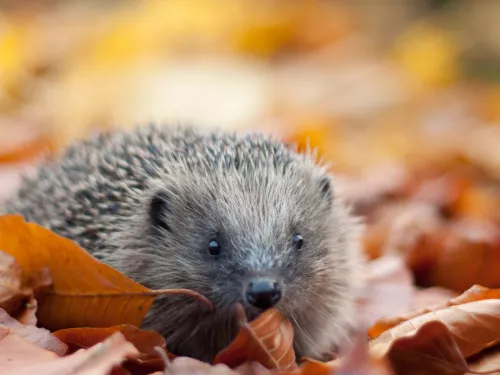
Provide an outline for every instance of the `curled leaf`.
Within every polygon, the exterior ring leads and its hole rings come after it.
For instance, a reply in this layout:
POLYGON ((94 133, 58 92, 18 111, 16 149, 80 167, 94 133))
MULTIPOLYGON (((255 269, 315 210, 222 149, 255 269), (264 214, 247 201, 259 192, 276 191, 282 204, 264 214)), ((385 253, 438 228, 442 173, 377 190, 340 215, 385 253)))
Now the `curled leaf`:
POLYGON ((240 330, 237 336, 230 346, 218 354, 213 362, 216 364, 225 364, 233 368, 247 361, 255 361, 260 363, 268 369, 291 370, 296 369, 295 356, 293 348, 293 338, 294 334, 292 324, 276 310, 272 309, 267 310, 256 319, 249 324, 247 320, 242 306, 238 304, 237 311, 240 322, 240 330))
POLYGON ((131 343, 127 342, 123 336, 118 332, 116 332, 102 343, 87 350, 83 350, 68 356, 60 358, 53 353, 42 349, 14 334, 4 337, 0 342, 0 363, 2 370, 2 375, 51 375, 55 374, 62 375, 108 375, 112 369, 121 364, 125 359, 136 357, 137 351, 131 343))
POLYGON ((37 321, 35 316, 36 308, 36 301, 33 295, 41 292, 51 285, 51 279, 47 269, 45 268, 34 274, 24 283, 22 279, 22 270, 13 256, 0 250, 0 308, 5 310, 8 314, 20 320, 22 323, 35 325, 37 321))
POLYGON ((8 328, 13 333, 40 347, 53 352, 60 356, 64 355, 67 351, 67 346, 61 341, 47 330, 43 328, 39 328, 35 326, 24 325, 8 315, 3 309, 0 309, 0 327, 8 328))
POLYGON ((372 341, 370 351, 374 355, 381 357, 385 357, 389 360, 397 374, 405 375, 430 374, 460 375, 469 371, 467 363, 456 342, 454 336, 446 326, 442 322, 434 320, 426 323, 406 336, 396 337, 392 341, 382 342, 372 341))
POLYGON ((449 307, 471 302, 488 299, 500 299, 500 289, 489 289, 479 285, 474 285, 458 297, 451 299, 443 304, 438 305, 428 308, 421 309, 413 312, 395 317, 390 317, 381 319, 374 324, 367 332, 372 339, 378 336, 383 332, 397 325, 406 321, 431 312, 449 307))
POLYGON ((142 370, 150 372, 163 370, 164 366, 164 362, 163 358, 159 352, 161 350, 165 356, 172 358, 175 357, 171 353, 167 352, 165 340, 161 335, 154 331, 142 330, 134 326, 128 325, 121 325, 117 326, 104 328, 71 328, 58 331, 53 333, 56 337, 69 346, 69 351, 73 352, 80 349, 86 349, 95 345, 100 342, 104 341, 114 333, 119 332, 124 336, 126 340, 133 344, 140 354, 123 364, 126 369, 136 369, 131 373, 135 373, 142 370))
POLYGON ((415 334, 418 329, 432 321, 439 321, 447 327, 456 342, 461 354, 466 358, 494 345, 500 341, 500 300, 482 300, 454 306, 430 312, 426 314, 412 318, 384 332, 375 339, 370 342, 371 347, 383 344, 388 345, 398 338, 415 334))

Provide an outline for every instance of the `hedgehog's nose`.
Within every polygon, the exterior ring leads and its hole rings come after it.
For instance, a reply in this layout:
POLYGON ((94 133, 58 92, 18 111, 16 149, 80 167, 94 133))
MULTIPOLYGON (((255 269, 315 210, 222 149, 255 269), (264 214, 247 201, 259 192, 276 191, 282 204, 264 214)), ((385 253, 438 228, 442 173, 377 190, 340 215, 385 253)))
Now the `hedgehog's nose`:
POLYGON ((245 295, 248 302, 252 305, 262 310, 268 309, 276 304, 280 300, 281 296, 281 291, 278 282, 275 280, 261 278, 251 280, 246 289, 245 295))

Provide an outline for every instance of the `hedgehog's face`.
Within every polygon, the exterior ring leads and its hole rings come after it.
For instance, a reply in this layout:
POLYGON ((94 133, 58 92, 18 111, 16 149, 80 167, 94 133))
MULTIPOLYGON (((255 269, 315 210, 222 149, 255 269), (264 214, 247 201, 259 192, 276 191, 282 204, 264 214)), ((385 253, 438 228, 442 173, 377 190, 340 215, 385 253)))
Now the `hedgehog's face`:
POLYGON ((230 315, 235 302, 242 303, 249 317, 253 318, 267 308, 275 307, 289 317, 298 327, 296 334, 303 333, 307 342, 307 327, 313 322, 321 327, 332 323, 331 319, 341 308, 341 301, 347 290, 351 257, 347 253, 347 216, 334 197, 329 177, 321 175, 314 170, 302 170, 286 176, 271 173, 245 178, 237 174, 221 174, 185 179, 181 177, 163 184, 150 200, 149 215, 152 236, 151 251, 163 272, 151 272, 145 283, 154 288, 188 288, 203 294, 213 302, 216 316, 222 319, 230 315))

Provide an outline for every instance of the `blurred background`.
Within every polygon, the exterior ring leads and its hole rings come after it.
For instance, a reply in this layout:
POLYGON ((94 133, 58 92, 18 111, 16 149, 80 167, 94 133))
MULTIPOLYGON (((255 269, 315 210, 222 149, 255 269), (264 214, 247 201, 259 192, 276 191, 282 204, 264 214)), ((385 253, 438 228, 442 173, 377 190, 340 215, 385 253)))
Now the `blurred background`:
POLYGON ((132 126, 155 121, 167 124, 190 123, 202 127, 265 131, 303 147, 310 142, 338 175, 339 189, 369 225, 364 244, 370 260, 390 252, 402 255, 417 284, 461 291, 475 283, 500 286, 500 258, 500 122, 500 1, 490 0, 382 0, 378 1, 192 0, 111 1, 1 0, 0 11, 0 199, 16 188, 20 171, 27 171, 39 160, 61 150, 67 143, 97 130, 132 126))

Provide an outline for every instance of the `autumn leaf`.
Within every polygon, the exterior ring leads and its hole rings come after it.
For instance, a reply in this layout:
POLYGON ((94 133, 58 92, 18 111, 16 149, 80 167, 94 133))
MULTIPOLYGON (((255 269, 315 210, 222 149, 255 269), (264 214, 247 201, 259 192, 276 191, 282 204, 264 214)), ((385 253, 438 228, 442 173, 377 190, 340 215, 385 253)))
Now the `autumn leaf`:
POLYGON ((467 363, 456 342, 455 337, 450 331, 444 323, 435 320, 433 321, 428 321, 410 334, 402 337, 395 337, 392 341, 384 342, 377 342, 374 339, 370 344, 370 353, 379 357, 388 359, 392 365, 396 373, 401 375, 434 374, 460 375, 468 371, 467 363))
POLYGON ((40 347, 53 352, 58 355, 61 356, 65 354, 68 348, 65 344, 47 330, 43 328, 39 328, 35 326, 23 325, 13 318, 9 316, 6 311, 0 308, 0 327, 9 329, 13 333, 40 347))
POLYGON ((438 285, 461 292, 467 289, 472 285, 479 284, 489 287, 500 287, 500 228, 494 223, 487 220, 470 220, 464 219, 451 224, 441 243, 441 248, 436 248, 437 257, 435 265, 429 270, 428 281, 431 285, 438 285))
POLYGON ((373 355, 368 349, 368 344, 363 336, 358 332, 355 336, 353 344, 348 353, 340 359, 333 362, 338 362, 335 367, 335 375, 394 375, 393 371, 386 358, 373 355))
POLYGON ((29 289, 23 288, 21 283, 22 271, 15 259, 15 258, 10 255, 0 251, 0 308, 4 309, 9 314, 16 315, 23 304, 26 304, 29 299, 31 292, 29 289))
POLYGON ((500 339, 500 299, 491 300, 482 300, 453 306, 438 310, 433 311, 423 315, 412 318, 384 332, 379 336, 371 341, 371 346, 390 343, 397 338, 414 334, 420 327, 430 321, 439 321, 446 325, 456 342, 462 354, 466 358, 496 344, 500 339))
POLYGON ((134 326, 128 325, 121 325, 117 326, 104 328, 70 328, 54 332, 54 336, 69 346, 69 352, 73 352, 80 349, 87 349, 106 339, 116 332, 120 332, 124 336, 126 340, 133 344, 140 354, 126 362, 123 366, 128 369, 132 368, 137 369, 137 368, 148 369, 148 372, 159 371, 163 370, 164 366, 164 362, 157 351, 159 349, 163 350, 168 357, 175 358, 172 354, 167 352, 165 340, 161 335, 154 331, 142 330, 134 326))
POLYGON ((211 306, 210 302, 203 296, 188 290, 168 290, 152 291, 131 280, 112 268, 97 260, 73 242, 58 235, 34 223, 26 223, 21 216, 14 215, 0 216, 0 249, 14 256, 23 270, 23 282, 27 281, 30 275, 34 275, 45 267, 49 267, 53 282, 53 287, 39 302, 38 318, 41 325, 52 330, 76 327, 108 327, 120 324, 128 324, 139 326, 156 296, 162 294, 187 294, 204 302, 205 307, 200 304, 200 308, 206 308, 211 306))
POLYGON ((409 311, 415 290, 411 273, 407 268, 402 257, 391 256, 387 255, 368 262, 365 268, 363 283, 364 287, 357 300, 359 315, 362 316, 366 324, 372 324, 382 317, 391 314, 399 314, 409 311))
POLYGON ((500 351, 498 346, 496 346, 482 352, 471 360, 468 361, 469 366, 470 370, 479 373, 487 373, 492 375, 496 375, 500 374, 500 351))
POLYGON ((34 294, 39 293, 48 288, 52 282, 47 268, 44 268, 27 280, 26 285, 22 285, 22 270, 14 257, 4 252, 0 251, 0 308, 4 310, 11 316, 19 320, 21 323, 35 325, 37 321, 35 314, 37 307, 37 302, 34 297, 34 294))
POLYGON ((168 374, 171 375, 197 374, 202 375, 239 375, 240 373, 236 372, 226 365, 221 363, 217 364, 213 366, 195 359, 187 357, 178 357, 169 363, 168 368, 168 374))
POLYGON ((291 323, 287 320, 275 309, 270 309, 266 311, 253 321, 248 324, 242 305, 237 305, 237 312, 240 323, 240 331, 229 347, 220 352, 215 358, 214 363, 218 364, 222 363, 227 365, 232 368, 236 367, 246 361, 255 361, 260 363, 269 369, 292 370, 296 368, 295 355, 293 348, 293 340, 294 332, 291 323))
POLYGON ((133 345, 126 340, 121 333, 116 332, 102 343, 87 350, 83 350, 68 356, 61 358, 53 353, 42 349, 15 334, 2 335, 0 329, 0 366, 2 370, 2 375, 30 375, 34 374, 41 375, 108 375, 113 368, 121 364, 125 359, 136 357, 137 351, 133 345))
POLYGON ((500 289, 489 289, 479 285, 475 285, 459 296, 451 299, 442 304, 427 308, 422 309, 406 314, 395 317, 388 317, 378 320, 368 331, 369 336, 373 338, 377 337, 383 332, 403 322, 423 315, 429 313, 449 307, 476 301, 491 299, 500 299, 500 289))
MULTIPOLYGON (((103 328, 71 328, 57 331, 52 334, 56 337, 69 346, 71 352, 81 349, 86 349, 104 340, 116 332, 120 332, 123 336, 137 348, 139 352, 138 358, 144 359, 152 357, 159 357, 158 353, 155 351, 155 347, 166 348, 165 340, 161 335, 154 331, 147 330, 143 330, 131 325, 118 325, 118 326, 103 328)), ((170 353, 169 357, 174 357, 170 353)))
MULTIPOLYGON (((300 375, 393 375, 391 367, 388 361, 384 357, 376 356, 369 352, 368 347, 368 343, 365 336, 361 331, 355 332, 351 342, 348 346, 344 345, 345 353, 341 356, 333 361, 323 362, 309 358, 303 358, 299 368, 293 371, 293 374, 300 375)), ((286 371, 281 371, 275 375, 285 375, 291 373, 286 371)))

